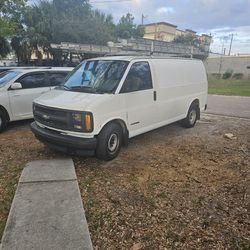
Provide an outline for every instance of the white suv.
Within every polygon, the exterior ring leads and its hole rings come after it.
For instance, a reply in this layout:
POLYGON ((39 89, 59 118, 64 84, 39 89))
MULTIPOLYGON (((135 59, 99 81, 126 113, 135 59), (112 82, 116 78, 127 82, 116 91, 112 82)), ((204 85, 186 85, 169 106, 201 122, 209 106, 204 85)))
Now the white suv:
POLYGON ((29 119, 33 117, 32 108, 32 103, 34 99, 38 97, 42 94, 51 90, 56 86, 62 84, 69 72, 71 72, 73 68, 41 68, 25 69, 18 68, 11 70, 7 71, 0 74, 0 132, 4 130, 8 122, 18 120, 29 119))

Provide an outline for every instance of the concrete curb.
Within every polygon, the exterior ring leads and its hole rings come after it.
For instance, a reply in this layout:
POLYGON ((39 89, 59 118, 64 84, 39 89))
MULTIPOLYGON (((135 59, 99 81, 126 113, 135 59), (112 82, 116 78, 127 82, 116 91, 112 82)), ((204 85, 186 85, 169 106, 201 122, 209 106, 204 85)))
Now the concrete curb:
POLYGON ((34 249, 42 250, 49 249, 57 250, 66 249, 78 249, 91 250, 93 249, 78 185, 73 162, 70 158, 57 160, 35 161, 27 164, 23 171, 14 197, 9 215, 3 236, 1 250, 23 249, 27 250, 34 249))
POLYGON ((243 99, 241 98, 245 99, 249 99, 250 101, 250 97, 248 96, 242 96, 228 95, 224 95, 220 94, 222 95, 216 94, 209 94, 208 96, 223 97, 235 98, 236 100, 236 98, 239 99, 237 98, 243 99))

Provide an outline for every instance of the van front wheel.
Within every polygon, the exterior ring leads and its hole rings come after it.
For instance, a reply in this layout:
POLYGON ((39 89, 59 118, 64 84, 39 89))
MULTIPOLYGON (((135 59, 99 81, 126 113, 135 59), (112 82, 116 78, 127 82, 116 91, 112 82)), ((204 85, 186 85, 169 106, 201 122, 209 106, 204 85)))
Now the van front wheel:
POLYGON ((122 129, 118 124, 114 123, 109 123, 111 124, 106 125, 100 133, 98 137, 97 149, 96 150, 96 155, 99 159, 106 160, 106 161, 111 160, 117 157, 121 148, 122 142, 122 129))
POLYGON ((192 104, 190 108, 189 109, 187 116, 184 120, 183 119, 181 123, 184 127, 188 128, 190 128, 194 127, 197 121, 199 114, 199 107, 196 105, 192 104))

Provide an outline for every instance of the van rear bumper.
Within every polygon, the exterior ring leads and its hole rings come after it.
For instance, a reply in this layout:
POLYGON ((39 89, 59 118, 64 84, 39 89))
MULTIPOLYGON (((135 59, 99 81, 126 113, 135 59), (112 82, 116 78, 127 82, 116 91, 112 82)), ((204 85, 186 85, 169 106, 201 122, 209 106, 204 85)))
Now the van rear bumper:
POLYGON ((30 126, 32 131, 38 140, 52 148, 58 151, 64 152, 64 153, 80 155, 87 156, 94 155, 97 143, 97 139, 95 138, 82 138, 65 135, 63 135, 59 133, 45 128, 40 127, 35 123, 37 122, 33 122, 30 126))

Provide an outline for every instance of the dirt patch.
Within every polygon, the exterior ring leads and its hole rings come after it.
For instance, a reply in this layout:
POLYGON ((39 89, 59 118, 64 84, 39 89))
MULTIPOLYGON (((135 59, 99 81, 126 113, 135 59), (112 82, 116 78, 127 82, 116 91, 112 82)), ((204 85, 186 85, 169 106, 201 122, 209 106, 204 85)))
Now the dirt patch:
MULTIPOLYGON (((96 249, 228 249, 249 249, 250 243, 250 120, 229 119, 212 116, 204 116, 194 129, 183 129, 177 123, 137 137, 131 140, 128 148, 123 148, 118 158, 110 162, 105 162, 92 158, 86 158, 74 157, 81 192, 93 243, 96 249), (224 137, 225 133, 231 133, 235 136, 233 140, 224 137)), ((39 159, 47 159, 62 156, 45 147, 35 139, 27 125, 12 128, 0 135, 0 237, 3 230, 21 171, 27 162, 39 159)))
POLYGON ((102 162, 95 159, 75 159, 78 177, 84 204, 94 246, 98 249, 227 249, 242 249, 250 246, 250 121, 234 119, 219 118, 214 116, 205 116, 194 129, 188 130, 182 128, 177 124, 168 126, 143 135, 131 140, 128 148, 123 150, 118 158, 111 162, 102 162), (237 139, 230 140, 224 137, 225 133, 233 133, 237 139))

